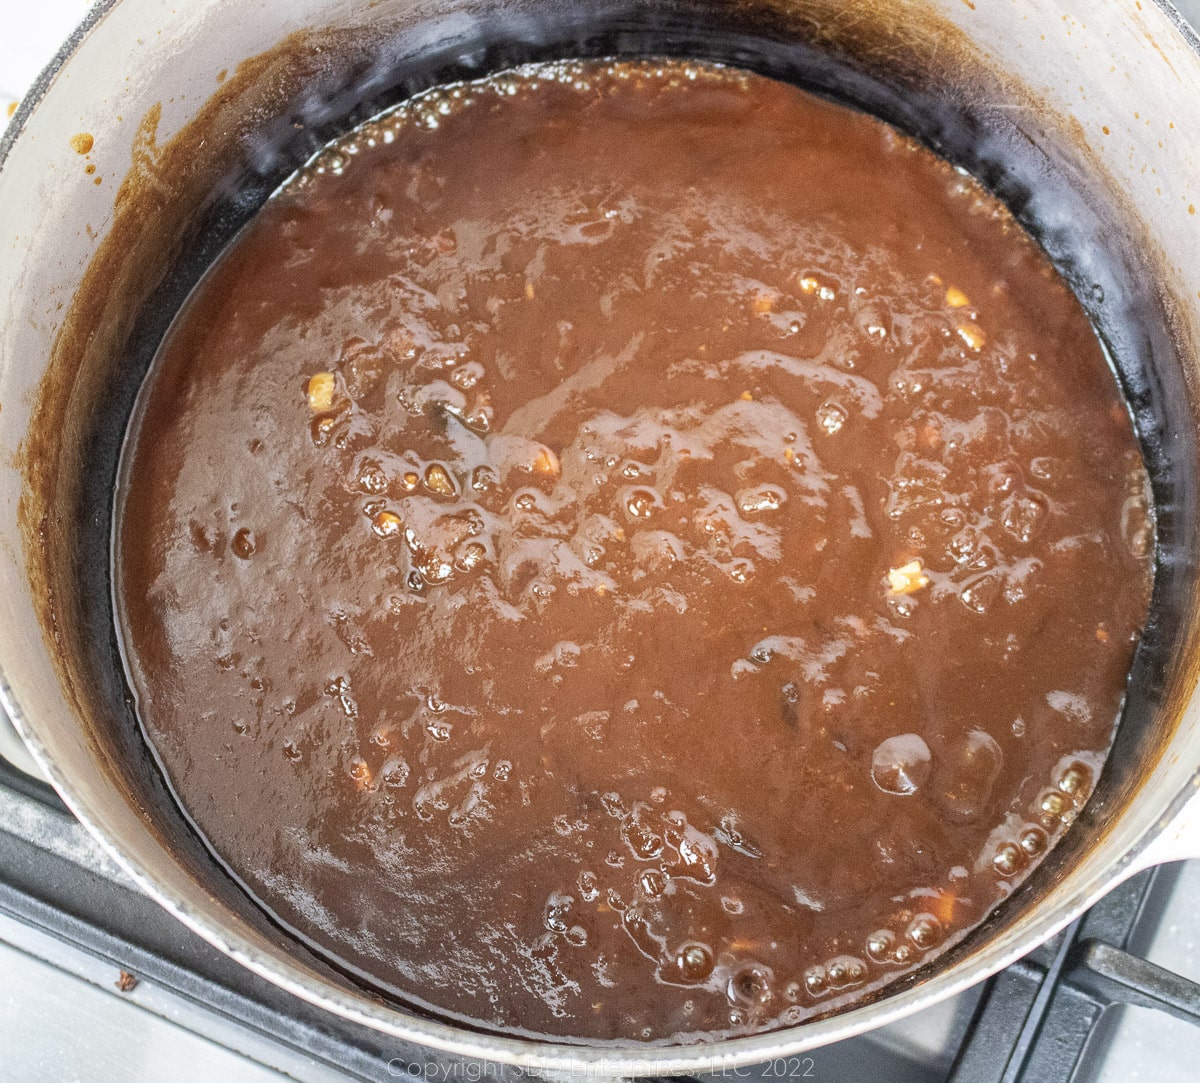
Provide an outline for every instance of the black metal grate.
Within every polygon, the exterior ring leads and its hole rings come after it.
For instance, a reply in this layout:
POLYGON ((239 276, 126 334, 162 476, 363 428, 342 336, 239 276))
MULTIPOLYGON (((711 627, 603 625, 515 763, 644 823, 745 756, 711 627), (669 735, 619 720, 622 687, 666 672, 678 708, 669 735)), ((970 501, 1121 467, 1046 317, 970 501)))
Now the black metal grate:
POLYGON ((1149 903, 1177 873, 1171 866, 1142 872, 1119 886, 1059 935, 988 982, 950 1074, 949 1083, 1069 1083, 1076 1078, 1103 1013, 1120 1004, 1158 1009, 1192 1023, 1200 1023, 1200 986, 1131 953, 1129 949, 1149 903))

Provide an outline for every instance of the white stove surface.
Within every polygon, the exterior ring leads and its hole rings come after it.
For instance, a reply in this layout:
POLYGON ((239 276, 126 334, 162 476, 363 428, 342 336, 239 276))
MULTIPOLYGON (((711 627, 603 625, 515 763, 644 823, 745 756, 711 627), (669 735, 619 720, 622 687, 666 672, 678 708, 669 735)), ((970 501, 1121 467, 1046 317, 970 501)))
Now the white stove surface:
MULTIPOLYGON (((54 1083, 121 1079, 126 1083, 209 1083, 270 1083, 288 1079, 319 1083, 341 1078, 324 1065, 284 1051, 226 1021, 209 1019, 187 1000, 144 982, 126 995, 115 991, 117 973, 110 963, 73 950, 54 938, 0 915, 0 1083, 54 1083)), ((1191 1083, 1200 1078, 1200 1029, 1150 1009, 1121 1008, 1108 1012, 1101 1025, 1111 1039, 1102 1058, 1087 1058, 1079 1075, 1080 1083, 1191 1083)), ((7 122, 11 109, 90 6, 82 0, 0 0, 0 132, 7 122)), ((1156 928, 1141 948, 1148 960, 1200 982, 1200 861, 1184 865, 1156 928)), ((943 1045, 956 1009, 953 1000, 875 1034, 880 1047, 945 1068, 943 1045)), ((816 1053, 811 1077, 827 1083, 859 1083, 858 1070, 839 1069, 835 1047, 816 1053)), ((29 763, 4 720, 0 720, 0 755, 29 763)), ((1176 5, 1194 24, 1200 26, 1200 0, 1178 0, 1176 5)), ((388 1065, 380 1064, 379 1078, 389 1079, 388 1065)))

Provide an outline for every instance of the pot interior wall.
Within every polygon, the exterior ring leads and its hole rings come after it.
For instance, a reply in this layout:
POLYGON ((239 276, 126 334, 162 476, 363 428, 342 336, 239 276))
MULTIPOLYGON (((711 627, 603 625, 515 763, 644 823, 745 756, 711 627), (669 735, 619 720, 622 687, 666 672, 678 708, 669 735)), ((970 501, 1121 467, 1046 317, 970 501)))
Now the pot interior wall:
MULTIPOLYGON (((898 126, 981 178, 1036 236, 1078 293, 1108 348, 1134 413, 1153 482, 1159 518, 1159 562, 1151 622, 1135 663, 1126 715, 1112 756, 1081 822, 998 915, 954 948, 941 966, 971 953, 1014 922, 1022 909, 1067 875, 1128 806, 1169 740, 1192 684, 1197 538, 1197 439, 1193 403, 1155 245, 1111 178, 1092 161, 1071 122, 1040 114, 1037 99, 985 64, 965 36, 904 4, 885 14, 866 6, 855 21, 830 18, 823 4, 680 2, 651 4, 613 0, 596 4, 472 5, 469 21, 452 17, 463 5, 442 4, 426 21, 380 19, 370 33, 306 34, 287 40, 274 55, 233 75, 209 119, 184 128, 157 156, 156 172, 166 191, 132 175, 112 231, 60 337, 27 447, 24 514, 33 576, 53 600, 41 615, 57 646, 59 665, 105 770, 181 862, 231 910, 277 945, 288 944, 213 858, 171 798, 138 727, 120 664, 110 601, 109 547, 113 492, 121 444, 136 393, 168 324, 199 277, 283 178, 328 138, 417 90, 532 60, 567 57, 663 55, 696 57, 738 64, 856 105, 898 126), (138 218, 153 224, 154 239, 131 225, 138 218)), ((287 947, 334 982, 351 981, 298 947, 287 947)))

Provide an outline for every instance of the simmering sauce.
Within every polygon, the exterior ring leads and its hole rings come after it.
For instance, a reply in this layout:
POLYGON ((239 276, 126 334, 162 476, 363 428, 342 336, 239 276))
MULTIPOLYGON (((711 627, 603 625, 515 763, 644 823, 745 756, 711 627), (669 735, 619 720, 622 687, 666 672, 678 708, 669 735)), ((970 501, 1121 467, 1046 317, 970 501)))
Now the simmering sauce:
POLYGON ((489 1027, 577 1039, 663 1040, 754 1032, 836 1009, 925 963, 984 918, 1038 863, 1085 803, 1110 744, 1150 590, 1153 532, 1146 477, 1127 411, 1087 318, 1037 246, 976 182, 876 120, 765 78, 697 64, 588 62, 531 67, 424 95, 330 146, 263 208, 196 290, 159 353, 127 446, 115 557, 117 613, 140 718, 179 799, 220 858, 278 920, 349 970, 406 1001, 489 1027))

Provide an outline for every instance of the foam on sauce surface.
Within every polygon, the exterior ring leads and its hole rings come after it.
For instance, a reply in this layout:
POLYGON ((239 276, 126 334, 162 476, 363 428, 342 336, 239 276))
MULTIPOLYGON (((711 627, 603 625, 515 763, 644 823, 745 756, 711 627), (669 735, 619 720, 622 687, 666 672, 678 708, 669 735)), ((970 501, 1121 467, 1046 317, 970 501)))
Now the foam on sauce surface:
POLYGON ((875 120, 763 78, 697 65, 584 63, 534 67, 427 95, 373 122, 325 152, 261 212, 196 291, 155 362, 118 502, 117 607, 140 716, 180 799, 223 860, 280 920, 351 969, 406 999, 490 1026, 583 1040, 747 1033, 824 1013, 928 961, 1012 891, 1080 810, 1108 749, 1149 596, 1153 534, 1144 469, 1118 388, 1080 306, 1031 240, 978 184, 875 120))

